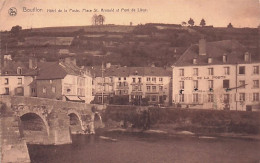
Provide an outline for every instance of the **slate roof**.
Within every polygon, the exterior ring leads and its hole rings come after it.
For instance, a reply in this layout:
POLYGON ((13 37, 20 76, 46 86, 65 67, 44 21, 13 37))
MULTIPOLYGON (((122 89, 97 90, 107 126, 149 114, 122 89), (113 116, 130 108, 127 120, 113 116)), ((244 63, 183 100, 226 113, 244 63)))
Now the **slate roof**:
MULTIPOLYGON (((194 58, 197 58, 197 64, 195 65, 213 65, 226 64, 249 63, 244 61, 244 54, 249 51, 244 46, 237 41, 233 40, 222 40, 224 41, 207 42, 206 45, 206 54, 205 56, 199 55, 199 46, 198 44, 194 44, 189 47, 177 61, 174 65, 175 66, 194 66, 193 61, 194 58), (223 64, 223 55, 227 55, 227 62, 223 64), (208 58, 211 57, 212 59, 212 63, 208 63, 208 58)), ((257 54, 251 54, 252 59, 250 63, 256 62, 260 62, 260 60, 257 54)))
POLYGON ((82 76, 82 70, 78 67, 72 64, 68 64, 63 62, 62 63, 54 62, 43 62, 38 65, 39 68, 38 73, 37 80, 42 80, 57 79, 61 79, 65 78, 66 75, 71 75, 82 76))
POLYGON ((30 69, 28 65, 28 63, 24 62, 7 61, 7 63, 2 69, 2 76, 33 76, 37 75, 37 71, 34 69, 30 69), (20 74, 17 73, 17 70, 19 66, 22 70, 22 73, 20 74))
MULTIPOLYGON (((112 66, 109 68, 104 69, 104 77, 116 76, 121 77, 126 77, 134 75, 143 76, 171 76, 171 69, 167 69, 160 67, 124 67, 116 66, 112 66)), ((97 66, 89 68, 91 72, 94 77, 101 77, 102 75, 101 66, 97 66)))

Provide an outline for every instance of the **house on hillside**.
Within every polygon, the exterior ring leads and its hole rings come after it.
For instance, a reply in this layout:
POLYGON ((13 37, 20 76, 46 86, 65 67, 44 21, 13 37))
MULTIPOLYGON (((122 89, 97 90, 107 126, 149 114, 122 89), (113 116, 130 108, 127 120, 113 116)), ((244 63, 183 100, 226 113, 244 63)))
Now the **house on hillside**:
POLYGON ((32 83, 35 78, 37 74, 36 67, 34 67, 33 60, 31 59, 30 58, 29 63, 12 61, 10 57, 4 57, 4 60, 2 57, 1 61, 3 61, 0 68, 0 94, 5 95, 27 96, 30 96, 36 92, 31 92, 30 84, 32 83))
POLYGON ((173 67, 173 83, 172 87, 173 103, 178 104, 185 108, 211 109, 228 110, 252 110, 260 107, 260 97, 259 99, 260 89, 259 85, 260 77, 259 71, 260 63, 260 57, 256 54, 251 54, 245 47, 235 40, 227 40, 212 42, 208 42, 204 39, 201 39, 198 44, 191 45, 179 59, 173 67))

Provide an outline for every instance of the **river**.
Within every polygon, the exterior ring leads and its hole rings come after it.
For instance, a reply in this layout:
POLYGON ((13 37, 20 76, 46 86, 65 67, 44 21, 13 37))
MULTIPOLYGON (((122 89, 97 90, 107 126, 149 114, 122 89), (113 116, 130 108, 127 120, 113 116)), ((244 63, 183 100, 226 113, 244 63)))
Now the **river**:
POLYGON ((95 135, 76 135, 72 136, 73 143, 68 145, 55 146, 51 145, 47 146, 41 145, 28 145, 29 152, 32 163, 164 163, 169 163, 178 162, 183 163, 196 162, 200 163, 215 162, 229 162, 240 163, 249 162, 256 163, 260 162, 260 141, 251 139, 241 139, 217 137, 203 137, 193 136, 173 135, 138 133, 112 132, 102 132, 95 135))

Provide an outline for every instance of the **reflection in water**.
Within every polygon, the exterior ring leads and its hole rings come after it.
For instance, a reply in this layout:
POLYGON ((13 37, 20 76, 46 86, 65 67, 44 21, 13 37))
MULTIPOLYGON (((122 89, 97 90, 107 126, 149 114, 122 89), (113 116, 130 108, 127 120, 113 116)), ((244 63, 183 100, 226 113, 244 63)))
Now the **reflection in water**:
POLYGON ((128 162, 135 162, 139 163, 148 162, 186 162, 256 162, 260 160, 259 152, 260 150, 260 142, 255 140, 219 138, 213 139, 204 139, 193 136, 173 136, 162 134, 132 133, 114 132, 108 133, 106 132, 95 135, 73 135, 73 143, 69 145, 55 146, 28 145, 30 156, 32 162, 55 163, 84 163, 88 162, 92 163, 109 162, 117 163, 128 162), (118 141, 112 141, 108 139, 100 139, 100 136, 116 139, 118 141))

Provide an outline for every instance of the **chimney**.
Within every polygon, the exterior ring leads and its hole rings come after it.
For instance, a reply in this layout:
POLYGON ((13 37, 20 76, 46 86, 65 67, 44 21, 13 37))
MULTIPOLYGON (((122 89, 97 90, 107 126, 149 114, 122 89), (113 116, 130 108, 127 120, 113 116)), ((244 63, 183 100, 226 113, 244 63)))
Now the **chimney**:
POLYGON ((199 42, 199 55, 206 55, 206 41, 203 37, 203 39, 200 39, 199 42))
POLYGON ((33 58, 29 58, 29 69, 33 69, 37 68, 37 58, 31 57, 33 58))

